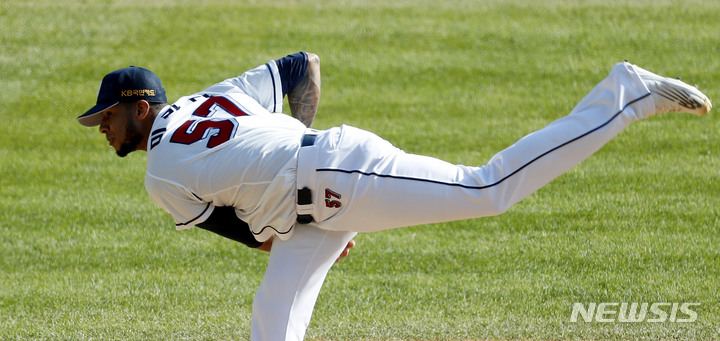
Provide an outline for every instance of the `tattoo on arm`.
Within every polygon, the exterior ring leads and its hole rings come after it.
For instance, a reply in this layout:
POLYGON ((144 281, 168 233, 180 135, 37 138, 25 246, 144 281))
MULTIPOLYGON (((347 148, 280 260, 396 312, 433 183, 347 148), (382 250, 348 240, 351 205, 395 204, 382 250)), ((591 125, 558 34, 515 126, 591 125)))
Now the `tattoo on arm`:
POLYGON ((291 111, 291 115, 299 120, 309 128, 312 124, 317 111, 320 95, 320 81, 319 58, 315 55, 309 55, 308 67, 305 75, 298 85, 288 93, 288 101, 291 111))

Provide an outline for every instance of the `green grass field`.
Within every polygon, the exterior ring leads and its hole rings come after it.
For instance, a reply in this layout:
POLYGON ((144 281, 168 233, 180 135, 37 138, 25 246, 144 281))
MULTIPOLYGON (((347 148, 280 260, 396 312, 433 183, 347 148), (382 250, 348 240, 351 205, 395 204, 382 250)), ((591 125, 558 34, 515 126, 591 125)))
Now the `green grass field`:
MULTIPOLYGON (((248 340, 252 299, 268 255, 196 229, 175 233, 171 217, 152 204, 143 188, 145 153, 139 152, 120 160, 97 131, 80 126, 74 118, 94 104, 100 80, 107 72, 133 64, 153 69, 162 79, 171 101, 275 58, 302 50, 315 52, 322 58, 323 94, 315 128, 326 128, 345 123, 373 131, 409 152, 431 155, 456 163, 480 165, 519 138, 566 114, 617 62, 626 59, 651 70, 695 83, 713 99, 720 102, 720 2, 649 0, 442 1, 328 1, 136 1, 3 0, 0 4, 0 195, 0 340, 248 340)), ((499 217, 408 228, 357 236, 358 247, 329 273, 306 338, 320 340, 359 340, 576 339, 701 340, 720 339, 720 207, 720 162, 719 121, 713 113, 706 117, 666 115, 635 124, 591 158, 499 217), (698 303, 695 322, 570 322, 574 302, 698 303)))

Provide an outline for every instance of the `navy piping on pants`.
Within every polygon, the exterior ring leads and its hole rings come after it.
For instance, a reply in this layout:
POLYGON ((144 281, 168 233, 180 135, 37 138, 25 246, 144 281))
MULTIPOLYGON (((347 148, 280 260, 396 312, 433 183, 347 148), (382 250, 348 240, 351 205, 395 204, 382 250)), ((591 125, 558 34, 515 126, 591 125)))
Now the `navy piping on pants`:
POLYGON ((615 114, 608 120, 597 127, 579 136, 559 145, 536 157, 503 178, 491 184, 480 186, 475 186, 465 185, 458 183, 450 183, 427 179, 417 178, 376 173, 374 172, 367 172, 360 170, 349 170, 329 168, 324 168, 316 169, 317 172, 328 172, 355 173, 367 176, 373 176, 425 182, 451 186, 455 186, 470 189, 485 189, 497 186, 535 162, 547 155, 588 135, 608 125, 614 120, 629 106, 651 95, 648 92, 647 94, 627 103, 620 111, 615 114))

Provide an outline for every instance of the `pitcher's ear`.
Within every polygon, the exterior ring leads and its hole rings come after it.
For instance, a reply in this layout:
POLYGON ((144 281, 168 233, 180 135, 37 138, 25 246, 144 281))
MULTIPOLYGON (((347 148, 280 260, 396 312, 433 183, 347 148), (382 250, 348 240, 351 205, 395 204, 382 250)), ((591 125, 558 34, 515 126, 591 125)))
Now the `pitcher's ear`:
POLYGON ((139 100, 136 104, 137 115, 138 119, 144 119, 149 115, 150 111, 150 103, 145 100, 139 100))

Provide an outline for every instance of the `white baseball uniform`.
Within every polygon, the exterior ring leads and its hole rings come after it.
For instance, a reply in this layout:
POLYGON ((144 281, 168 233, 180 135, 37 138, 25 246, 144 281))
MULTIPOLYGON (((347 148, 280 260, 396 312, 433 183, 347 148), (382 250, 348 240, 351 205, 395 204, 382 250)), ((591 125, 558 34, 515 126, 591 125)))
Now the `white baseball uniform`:
POLYGON ((252 340, 301 340, 304 336, 320 289, 327 273, 337 257, 356 232, 368 232, 406 226, 495 215, 504 211, 592 154, 633 121, 651 115, 655 109, 649 91, 630 64, 620 63, 568 115, 529 135, 497 154, 483 167, 455 165, 433 158, 405 153, 372 133, 346 125, 321 131, 306 129, 301 123, 286 115, 270 113, 282 111, 281 81, 276 64, 272 61, 235 78, 228 79, 194 95, 182 98, 161 112, 154 124, 149 142, 146 187, 153 201, 172 215, 179 230, 205 221, 215 206, 234 206, 239 218, 247 222, 259 242, 276 235, 265 276, 253 304, 252 340), (309 189, 310 201, 299 203, 299 189, 309 189), (298 215, 310 218, 307 224, 296 223, 298 215))
POLYGON ((275 62, 271 61, 241 75, 214 85, 197 94, 183 97, 160 113, 153 124, 148 151, 147 172, 145 182, 147 190, 154 202, 173 216, 178 229, 186 229, 206 220, 215 206, 233 206, 239 218, 248 223, 259 242, 275 235, 282 239, 290 238, 296 218, 294 196, 296 157, 305 126, 297 120, 287 115, 270 111, 281 112, 283 107, 280 79, 275 62))

